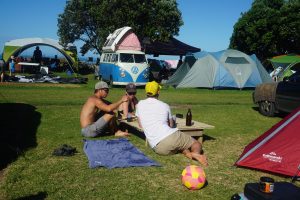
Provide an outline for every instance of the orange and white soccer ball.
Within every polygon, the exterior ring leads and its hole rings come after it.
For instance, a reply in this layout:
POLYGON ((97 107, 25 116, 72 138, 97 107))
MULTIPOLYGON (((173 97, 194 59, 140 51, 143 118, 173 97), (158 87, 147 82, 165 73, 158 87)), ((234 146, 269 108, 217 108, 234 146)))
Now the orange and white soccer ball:
POLYGON ((182 177, 181 175, 182 183, 182 184, 188 188, 188 189, 193 190, 201 189, 204 185, 206 181, 206 176, 204 171, 200 166, 192 165, 188 165, 182 172, 182 177))

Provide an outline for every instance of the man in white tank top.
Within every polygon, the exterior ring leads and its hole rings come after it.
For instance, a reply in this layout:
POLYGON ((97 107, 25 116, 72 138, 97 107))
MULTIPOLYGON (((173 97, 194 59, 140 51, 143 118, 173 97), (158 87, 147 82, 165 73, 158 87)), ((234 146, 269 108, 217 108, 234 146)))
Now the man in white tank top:
POLYGON ((169 155, 174 154, 180 152, 186 156, 191 159, 195 159, 205 166, 207 166, 207 159, 205 155, 201 154, 202 150, 202 145, 196 140, 190 136, 180 131, 176 128, 172 128, 174 123, 172 117, 169 105, 157 99, 160 92, 160 86, 157 82, 153 81, 147 83, 145 87, 147 99, 139 101, 136 108, 136 115, 138 118, 139 124, 143 129, 147 139, 151 147, 157 154, 164 155, 169 155))

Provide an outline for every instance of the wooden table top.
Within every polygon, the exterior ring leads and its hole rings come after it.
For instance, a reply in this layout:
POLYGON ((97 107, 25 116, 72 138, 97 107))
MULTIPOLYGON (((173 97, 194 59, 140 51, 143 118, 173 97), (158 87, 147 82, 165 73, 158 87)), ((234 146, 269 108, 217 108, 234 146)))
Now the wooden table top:
MULTIPOLYGON (((192 131, 196 130, 211 129, 215 128, 214 126, 201 122, 200 122, 193 120, 192 121, 192 126, 187 126, 185 125, 186 121, 184 118, 177 118, 176 121, 176 126, 179 130, 184 131, 192 131)), ((126 120, 122 120, 119 122, 122 122, 134 127, 142 131, 138 124, 137 118, 134 118, 132 122, 127 122, 126 120)))

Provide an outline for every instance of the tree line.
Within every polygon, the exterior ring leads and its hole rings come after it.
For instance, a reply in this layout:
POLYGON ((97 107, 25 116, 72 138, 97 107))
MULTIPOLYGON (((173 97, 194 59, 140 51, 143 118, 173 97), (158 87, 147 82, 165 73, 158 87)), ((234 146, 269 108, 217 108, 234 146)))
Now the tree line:
POLYGON ((234 26, 233 34, 231 36, 229 48, 237 49, 248 54, 256 54, 259 59, 262 60, 278 55, 293 53, 300 54, 300 0, 255 0, 252 4, 252 6, 250 10, 244 13, 242 13, 240 18, 234 26))
MULTIPOLYGON (((115 30, 121 27, 128 26, 132 27, 135 33, 141 41, 145 38, 155 41, 167 41, 170 37, 178 35, 180 27, 183 25, 182 15, 179 9, 176 0, 109 0, 68 0, 63 13, 58 16, 58 34, 61 44, 65 46, 78 40, 84 41, 80 51, 83 55, 90 50, 100 53, 107 36, 115 30)), ((234 26, 234 30, 230 39, 230 43, 229 48, 236 49, 248 54, 256 54, 259 59, 264 60, 273 56, 288 53, 300 53, 300 0, 254 0, 250 9, 246 12, 241 14, 241 16, 234 26)))

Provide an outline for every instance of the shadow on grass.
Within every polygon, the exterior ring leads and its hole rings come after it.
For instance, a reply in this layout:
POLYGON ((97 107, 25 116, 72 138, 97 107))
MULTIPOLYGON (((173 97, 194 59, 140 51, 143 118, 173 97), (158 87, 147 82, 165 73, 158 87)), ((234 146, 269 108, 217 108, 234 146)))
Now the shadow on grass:
POLYGON ((217 140, 213 137, 209 136, 205 134, 203 134, 203 142, 206 141, 213 140, 217 140))
POLYGON ((137 129, 136 128, 129 125, 125 123, 120 123, 120 128, 122 131, 126 131, 126 130, 130 133, 131 133, 144 140, 146 139, 145 134, 141 131, 137 129))
POLYGON ((252 107, 253 110, 259 112, 259 107, 252 107))
MULTIPOLYGON (((283 112, 278 112, 280 113, 275 113, 275 116, 273 117, 277 117, 282 118, 286 117, 289 113, 283 112)), ((253 110, 259 112, 259 107, 252 107, 253 110)))
POLYGON ((42 200, 46 199, 47 195, 47 193, 45 192, 39 192, 38 194, 32 195, 27 196, 18 198, 14 200, 42 200))
POLYGON ((23 152, 29 148, 37 146, 36 139, 36 132, 39 125, 40 124, 41 114, 37 112, 35 107, 31 105, 27 104, 17 103, 1 103, 0 106, 0 157, 1 157, 0 164, 0 170, 4 169, 7 165, 13 161, 19 156, 23 154, 23 152))

